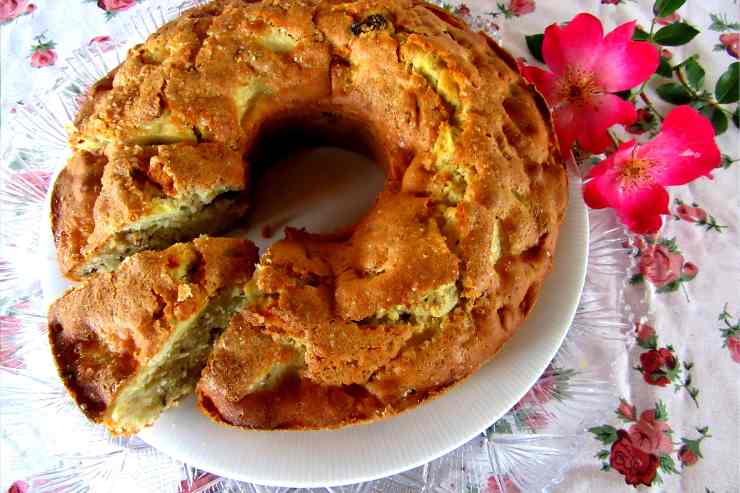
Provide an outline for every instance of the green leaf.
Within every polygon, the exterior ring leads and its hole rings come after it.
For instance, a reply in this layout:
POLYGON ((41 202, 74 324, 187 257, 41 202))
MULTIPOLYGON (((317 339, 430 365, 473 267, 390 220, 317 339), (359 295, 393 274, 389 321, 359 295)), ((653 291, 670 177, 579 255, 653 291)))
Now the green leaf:
POLYGON ((595 455, 595 457, 601 460, 604 460, 608 458, 610 454, 608 450, 602 449, 595 455))
POLYGON ((680 283, 679 281, 673 281, 661 287, 656 289, 656 293, 662 294, 663 293, 668 293, 677 291, 679 289, 680 283))
POLYGON ((614 93, 616 95, 622 99, 627 101, 631 98, 632 94, 631 90, 623 90, 625 91, 621 91, 614 93))
POLYGON ((544 34, 535 34, 533 35, 526 35, 525 37, 528 48, 532 55, 540 62, 545 63, 542 54, 542 45, 544 38, 544 34))
POLYGON ((617 440, 617 430, 613 426, 607 425, 602 426, 594 427, 588 429, 588 431, 594 434, 596 439, 597 439, 606 445, 609 445, 617 440))
POLYGON ((694 90, 699 91, 703 89, 705 75, 706 73, 703 67, 698 62, 696 58, 692 57, 685 61, 682 68, 683 69, 689 84, 694 90))
POLYGON ((665 405, 662 400, 657 400, 655 407, 655 417, 656 421, 668 421, 668 414, 667 409, 665 405))
POLYGON ((673 74, 671 64, 669 60, 663 56, 660 57, 659 65, 655 72, 662 76, 667 78, 671 78, 673 74))
POLYGON ((635 41, 643 41, 648 40, 650 36, 648 32, 643 29, 639 26, 636 26, 635 30, 633 34, 632 39, 635 41))
POLYGON ((699 32, 697 29, 685 22, 675 22, 658 30, 653 37, 654 41, 659 44, 665 46, 678 46, 686 44, 694 38, 699 32))
POLYGON ((668 16, 672 14, 686 2, 686 0, 657 0, 654 5, 653 10, 655 16, 660 18, 668 16))
POLYGON ((715 88, 715 96, 718 102, 724 104, 737 102, 740 97, 740 62, 733 62, 728 68, 720 77, 717 82, 715 88))
POLYGON ((714 127, 715 135, 720 135, 726 131, 728 127, 728 119, 724 112, 716 106, 709 104, 707 104, 702 106, 699 110, 702 115, 709 119, 713 127, 714 127))
POLYGON ((656 91, 659 97, 665 101, 673 104, 680 105, 688 103, 692 101, 693 97, 687 89, 679 83, 675 82, 669 82, 657 87, 656 91))
POLYGON ((740 106, 737 106, 732 116, 732 120, 735 126, 739 128, 740 128, 740 106))
POLYGON ((659 466, 661 470, 667 473, 676 473, 677 471, 675 467, 675 463, 673 459, 668 455, 664 454, 659 457, 659 466))
POLYGON ((487 431, 487 435, 491 435, 493 433, 505 434, 509 434, 513 433, 511 425, 507 419, 501 418, 490 427, 487 431))
POLYGON ((721 32, 726 31, 735 31, 740 30, 740 22, 730 22, 726 14, 710 14, 710 18, 712 22, 709 27, 710 30, 721 32))
POLYGON ((631 285, 638 284, 644 282, 644 277, 643 275, 638 273, 639 274, 634 274, 629 280, 629 284, 633 284, 631 285))

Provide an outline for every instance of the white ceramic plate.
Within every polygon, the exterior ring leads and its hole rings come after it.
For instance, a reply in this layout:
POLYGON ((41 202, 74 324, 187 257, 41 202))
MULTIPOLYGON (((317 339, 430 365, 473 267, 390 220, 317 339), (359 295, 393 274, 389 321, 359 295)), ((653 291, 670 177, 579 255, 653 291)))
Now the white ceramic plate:
MULTIPOLYGON (((336 430, 298 432, 280 431, 266 432, 231 429, 217 425, 198 412, 193 397, 163 415, 154 426, 139 433, 142 439, 164 452, 193 466, 223 476, 265 485, 296 487, 332 486, 363 482, 395 474, 421 465, 443 455, 468 441, 502 416, 520 399, 542 373, 557 351, 573 319, 584 283, 587 263, 589 234, 587 211, 581 197, 579 180, 571 177, 569 205, 555 257, 555 266, 545 283, 536 306, 525 323, 492 361, 468 379, 437 398, 402 414, 379 422, 336 430)), ((321 149, 301 154, 290 167, 280 163, 273 167, 258 193, 258 199, 263 203, 246 235, 262 248, 271 242, 260 236, 264 224, 304 227, 313 232, 325 232, 337 226, 351 224, 371 206, 383 180, 382 172, 355 155, 341 151, 321 149)), ((43 232, 45 261, 42 286, 46 302, 60 295, 67 284, 61 277, 56 265, 49 227, 45 223, 43 232)))

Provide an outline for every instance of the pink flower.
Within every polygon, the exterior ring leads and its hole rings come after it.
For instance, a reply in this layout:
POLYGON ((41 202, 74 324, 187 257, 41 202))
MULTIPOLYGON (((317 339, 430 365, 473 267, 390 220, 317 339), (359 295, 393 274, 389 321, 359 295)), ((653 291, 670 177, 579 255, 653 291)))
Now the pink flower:
POLYGON ((547 71, 534 67, 524 67, 523 74, 543 95, 552 109, 558 136, 563 151, 567 152, 576 140, 583 149, 593 152, 601 152, 611 143, 606 130, 616 123, 629 124, 636 120, 635 106, 612 93, 632 88, 647 79, 656 70, 659 61, 658 50, 651 43, 631 41, 635 27, 635 21, 623 24, 604 37, 602 25, 596 17, 586 13, 578 15, 564 27, 554 24, 546 28, 542 48, 543 59, 551 71, 547 71))
POLYGON ((488 477, 486 493, 519 493, 520 491, 518 487, 513 482, 511 478, 507 475, 492 475, 488 477))
POLYGON ((601 4, 606 4, 617 5, 621 3, 621 0, 601 0, 601 4))
POLYGON ((669 50, 665 48, 663 48, 662 50, 661 48, 660 55, 663 57, 668 60, 672 59, 673 55, 673 53, 669 50))
POLYGON ((548 424, 549 420, 548 415, 544 413, 536 412, 532 412, 527 415, 524 420, 527 426, 532 430, 539 430, 543 428, 548 424))
POLYGON ((640 273, 658 289, 679 279, 684 260, 681 254, 676 252, 672 252, 665 246, 661 244, 654 244, 642 252, 640 257, 639 268, 640 273))
POLYGON ((204 473, 203 475, 194 479, 190 485, 184 480, 180 482, 178 493, 193 493, 210 490, 210 486, 213 486, 219 479, 219 477, 210 473, 204 473))
POLYGON ((705 221, 707 217, 707 213, 701 208, 697 207, 689 206, 685 204, 680 204, 675 211, 678 217, 685 221, 692 222, 700 222, 705 221))
POLYGON ((88 46, 98 46, 102 52, 106 52, 113 48, 114 44, 111 37, 106 35, 102 35, 100 36, 96 36, 90 39, 88 46))
POLYGON ((739 58, 740 52, 740 33, 724 33, 720 35, 719 40, 721 44, 725 47, 727 53, 735 58, 739 58))
POLYGON ((0 318, 0 365, 10 368, 19 368, 23 367, 23 361, 15 354, 17 347, 13 340, 22 331, 22 325, 20 319, 7 315, 2 315, 0 318))
POLYGON ((726 344, 727 348, 730 353, 732 360, 740 364, 740 336, 736 335, 727 337, 726 344))
POLYGON ((470 11, 469 7, 465 4, 463 3, 456 7, 454 11, 455 15, 461 16, 462 17, 470 15, 470 11))
POLYGON ((34 51, 31 57, 31 66, 35 68, 39 68, 47 66, 54 65, 56 61, 57 57, 56 53, 53 49, 49 48, 41 48, 34 50, 34 51))
POLYGON ((666 421, 656 421, 655 416, 655 411, 651 409, 642 412, 640 420, 629 428, 628 434, 634 446, 646 453, 658 455, 663 454, 669 454, 673 451, 673 446, 670 435, 671 428, 666 421))
POLYGON ((98 0, 97 3, 98 7, 106 11, 111 12, 117 12, 126 10, 130 8, 135 5, 137 0, 98 0))
POLYGON ((681 19, 681 16, 676 12, 675 12, 670 15, 665 17, 660 18, 656 18, 656 22, 661 25, 667 25, 677 21, 681 19))
POLYGON ((656 333, 654 328, 650 325, 638 323, 636 326, 636 337, 639 342, 644 343, 648 343, 652 339, 656 337, 656 333))
POLYGON ((535 11, 535 0, 511 0, 508 8, 512 15, 517 16, 521 16, 535 11))
POLYGON ((519 407, 524 407, 524 405, 543 404, 551 400, 555 391, 556 383, 555 377, 548 370, 545 373, 521 399, 518 404, 519 407))
POLYGON ((17 481, 16 481, 11 485, 7 491, 7 493, 25 493, 29 490, 29 485, 25 481, 19 480, 17 481))
POLYGON ((682 277, 686 280, 692 280, 698 273, 698 267, 691 262, 686 262, 682 268, 682 277))
POLYGON ((652 140, 639 145, 633 140, 621 145, 617 151, 591 169, 583 188, 584 199, 590 207, 598 209, 610 207, 615 209, 621 221, 635 233, 650 233, 658 231, 662 224, 661 214, 668 213, 668 194, 664 187, 685 184, 701 176, 711 177, 710 173, 718 164, 722 156, 714 140, 714 131, 711 123, 690 106, 679 106, 671 111, 665 119, 660 133, 652 140))
POLYGON ((627 420, 632 421, 636 421, 636 406, 632 405, 625 400, 620 398, 620 403, 617 409, 617 414, 627 420))
POLYGON ((683 445, 679 450, 678 455, 677 453, 679 459, 684 467, 689 466, 695 464, 698 460, 698 458, 694 451, 690 449, 687 445, 683 445))
POLYGON ((28 2, 28 0, 0 0, 0 21, 9 21, 20 15, 33 12, 37 7, 33 4, 28 2))

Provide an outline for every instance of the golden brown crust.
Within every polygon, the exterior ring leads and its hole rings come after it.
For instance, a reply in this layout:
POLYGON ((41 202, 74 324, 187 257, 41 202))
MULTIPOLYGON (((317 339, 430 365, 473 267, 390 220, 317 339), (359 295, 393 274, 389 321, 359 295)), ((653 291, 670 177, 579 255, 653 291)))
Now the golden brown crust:
POLYGON ((387 171, 386 189, 369 215, 344 235, 318 236, 294 231, 264 254, 255 277, 256 300, 225 333, 224 339, 244 332, 272 348, 256 358, 247 345, 236 345, 229 353, 216 351, 199 385, 199 398, 206 411, 217 419, 240 426, 298 428, 335 426, 386 415, 411 406, 468 376, 496 353, 532 308, 545 275, 549 270, 567 200, 567 181, 549 117, 538 94, 521 77, 512 58, 485 35, 473 32, 447 12, 418 0, 360 0, 348 3, 313 0, 222 0, 188 11, 133 49, 110 83, 95 90, 93 107, 79 121, 71 142, 79 148, 107 149, 114 143, 130 145, 146 139, 214 142, 255 160, 264 154, 264 141, 310 123, 318 133, 344 145, 349 134, 327 128, 361 124, 366 129, 361 146, 370 150, 387 171), (288 345, 299 353, 296 373, 268 390, 251 391, 262 373, 244 370, 239 361, 264 369, 284 359, 288 345))
MULTIPOLYGON (((140 232, 147 229, 141 225, 158 217, 164 217, 181 207, 190 207, 194 211, 218 202, 219 195, 229 192, 246 190, 248 172, 239 153, 217 143, 205 143, 198 145, 180 143, 168 145, 148 146, 110 144, 102 154, 80 151, 74 155, 55 184, 52 201, 52 226, 57 245, 59 261, 65 275, 76 280, 96 270, 88 265, 112 247, 115 242, 125 243, 129 250, 121 253, 121 258, 147 247, 162 247, 140 232)), ((213 221, 189 235, 185 231, 171 240, 188 240, 199 233, 216 232, 223 227, 213 221)), ((242 200, 236 199, 234 208, 237 216, 243 214, 247 204, 242 200)))
POLYGON ((252 274, 257 256, 256 247, 246 240, 202 237, 189 244, 178 244, 159 252, 144 252, 130 257, 114 272, 93 275, 55 301, 49 309, 49 339, 54 357, 65 385, 90 419, 103 420, 108 407, 129 381, 163 346, 172 333, 176 324, 189 318, 203 310, 210 300, 225 288, 239 288, 252 274))

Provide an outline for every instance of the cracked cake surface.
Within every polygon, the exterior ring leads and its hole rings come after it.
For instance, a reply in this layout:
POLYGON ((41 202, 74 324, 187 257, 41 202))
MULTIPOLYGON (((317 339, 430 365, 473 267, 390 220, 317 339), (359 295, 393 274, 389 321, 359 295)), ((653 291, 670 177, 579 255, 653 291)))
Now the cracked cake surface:
POLYGON ((437 394, 475 371, 496 353, 530 312, 550 268, 567 201, 567 176, 544 101, 519 74, 515 60, 483 33, 477 33, 443 9, 417 0, 362 0, 351 2, 307 0, 217 0, 187 11, 132 49, 120 67, 93 88, 76 121, 70 141, 76 153, 56 190, 59 227, 55 231, 61 264, 85 276, 83 265, 108 265, 101 248, 113 251, 113 264, 130 253, 129 244, 151 247, 152 240, 126 237, 132 224, 151 223, 151 195, 178 205, 197 197, 236 201, 232 192, 247 189, 248 170, 294 146, 329 143, 366 153, 386 170, 386 184, 372 209, 356 226, 329 236, 291 229, 262 256, 244 292, 245 305, 216 343, 197 388, 200 405, 215 420, 239 427, 296 429, 334 427, 391 415, 437 394), (150 208, 139 215, 127 212, 136 199, 150 208), (103 205, 119 192, 122 200, 111 210, 103 205), (192 168, 176 163, 187 151, 192 168), (86 192, 74 195, 65 180, 86 192))

